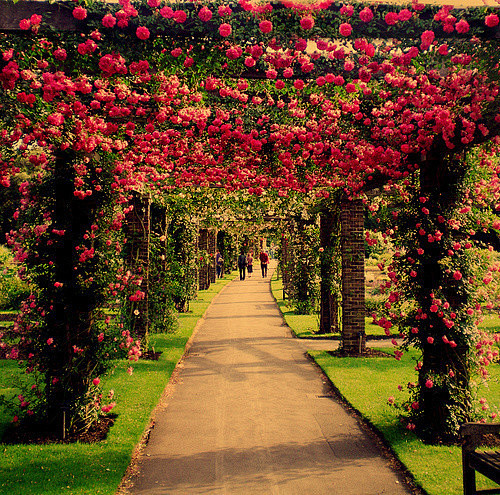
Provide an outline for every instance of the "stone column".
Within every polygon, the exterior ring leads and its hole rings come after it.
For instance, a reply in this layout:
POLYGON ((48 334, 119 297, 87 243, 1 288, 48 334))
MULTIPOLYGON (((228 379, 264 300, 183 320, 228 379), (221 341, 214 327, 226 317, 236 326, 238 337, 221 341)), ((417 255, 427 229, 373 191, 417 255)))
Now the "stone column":
POLYGON ((365 307, 364 268, 364 207, 361 200, 349 200, 345 197, 341 203, 341 244, 342 266, 342 346, 345 351, 351 353, 363 353, 366 348, 366 340, 364 319, 365 307))

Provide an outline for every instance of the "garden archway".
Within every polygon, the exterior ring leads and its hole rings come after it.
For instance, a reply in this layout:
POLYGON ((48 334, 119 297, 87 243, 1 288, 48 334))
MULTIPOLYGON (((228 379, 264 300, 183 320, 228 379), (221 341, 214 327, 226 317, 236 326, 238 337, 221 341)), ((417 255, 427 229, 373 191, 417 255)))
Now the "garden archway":
MULTIPOLYGON (((22 185, 23 201, 18 214, 25 224, 9 238, 20 259, 29 263, 31 276, 40 289, 21 323, 33 345, 34 367, 45 375, 45 389, 57 407, 85 394, 95 370, 87 366, 93 360, 104 363, 104 353, 87 343, 101 335, 79 308, 69 312, 71 301, 84 301, 90 309, 100 305, 109 281, 104 274, 113 271, 110 254, 119 243, 123 221, 129 211, 132 192, 148 188, 153 195, 167 194, 178 187, 205 186, 245 189, 258 195, 267 189, 282 197, 290 190, 317 191, 323 197, 339 188, 355 199, 377 183, 404 193, 419 171, 438 170, 434 177, 457 178, 457 191, 467 170, 462 157, 467 150, 484 142, 497 143, 500 128, 497 55, 498 17, 493 8, 454 15, 448 7, 427 8, 417 3, 401 10, 389 5, 275 4, 161 4, 154 0, 135 5, 125 0, 118 4, 70 5, 2 2, 2 66, 1 182, 6 185, 25 159, 30 180, 22 185), (75 362, 75 348, 85 355, 86 368, 69 376, 61 371, 75 362), (68 313, 83 315, 75 331, 69 332, 68 313), (311 53, 307 41, 316 43, 311 53)), ((428 327, 422 312, 433 317, 431 291, 447 277, 429 279, 425 267, 440 267, 443 248, 421 264, 424 298, 415 317, 427 333, 454 323, 444 314, 428 327)), ((424 392, 430 376, 443 376, 448 372, 424 363, 420 386, 424 392)), ((442 190, 436 194, 422 187, 424 201, 432 196, 444 207, 442 190)), ((459 307, 470 304, 468 297, 447 303, 459 307)), ((437 228, 433 227, 431 244, 438 241, 437 228)), ((420 346, 428 353, 429 340, 421 340, 420 346)), ((460 380, 442 385, 446 392, 460 380)), ((431 221, 427 212, 419 224, 431 221)), ((394 272, 393 283, 403 281, 394 272)), ((139 288, 132 297, 143 298, 139 288)), ((464 327, 472 323, 463 316, 464 327)))

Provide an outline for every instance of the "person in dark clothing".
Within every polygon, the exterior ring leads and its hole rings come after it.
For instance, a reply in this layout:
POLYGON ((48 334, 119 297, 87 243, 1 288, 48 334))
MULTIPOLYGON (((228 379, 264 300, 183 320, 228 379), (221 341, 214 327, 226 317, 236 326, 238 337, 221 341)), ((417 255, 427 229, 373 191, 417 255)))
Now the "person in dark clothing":
POLYGON ((239 270, 240 280, 245 280, 246 269, 247 263, 247 258, 246 256, 243 252, 239 254, 238 261, 238 266, 239 270))
POLYGON ((216 255, 216 266, 217 276, 218 278, 222 278, 223 274, 223 261, 224 261, 220 252, 220 251, 217 250, 216 255))
POLYGON ((268 255, 265 251, 261 251, 259 257, 261 265, 262 276, 263 278, 267 277, 267 269, 269 261, 269 259, 268 255))

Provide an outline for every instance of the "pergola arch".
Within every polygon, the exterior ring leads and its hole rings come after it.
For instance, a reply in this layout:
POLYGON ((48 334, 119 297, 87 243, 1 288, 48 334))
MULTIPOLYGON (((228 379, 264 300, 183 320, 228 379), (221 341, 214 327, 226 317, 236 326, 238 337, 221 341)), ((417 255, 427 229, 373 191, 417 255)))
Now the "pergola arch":
MULTIPOLYGON (((344 229, 346 304, 343 321, 353 321, 343 344, 356 349, 365 346, 359 323, 361 266, 362 204, 358 196, 377 183, 397 183, 431 162, 439 168, 441 155, 454 158, 459 151, 496 138, 500 132, 497 43, 500 30, 495 9, 477 10, 466 22, 466 14, 460 11, 454 22, 446 9, 413 7, 400 10, 391 5, 366 6, 312 5, 306 10, 279 3, 270 8, 244 2, 231 6, 234 17, 226 16, 228 6, 187 4, 161 6, 153 0, 136 6, 130 3, 64 7, 38 2, 0 3, 2 111, 0 181, 7 186, 18 155, 30 161, 42 183, 54 171, 66 186, 65 195, 51 198, 49 189, 36 215, 42 229, 25 232, 11 243, 47 241, 61 246, 54 274, 47 275, 46 304, 83 280, 87 291, 96 281, 75 259, 76 246, 85 253, 83 264, 94 257, 93 225, 107 236, 119 227, 134 192, 149 188, 155 195, 190 186, 249 190, 257 196, 268 190, 279 197, 289 190, 318 191, 324 196, 338 190, 343 191, 341 214, 344 229), (116 210, 107 223, 86 217, 84 209, 97 198, 104 200, 112 196, 116 210), (333 47, 328 39, 348 39, 354 27, 355 61, 341 46, 333 47), (66 206, 70 203, 84 220, 78 228, 67 227, 66 206), (422 54, 445 69, 422 72, 414 60, 422 54), (302 38, 322 40, 319 56, 306 54, 302 38), (257 53, 260 42, 281 55, 279 60, 257 53), (449 37, 457 42, 451 54, 437 41, 449 37), (392 38, 410 38, 412 47, 402 49, 392 38), (368 40, 374 38, 388 40, 376 48, 368 40), (405 105, 410 107, 407 123, 402 111, 405 105), (469 44, 471 34, 482 41, 469 44), (356 284, 348 287, 349 272, 356 284), (376 17, 371 24, 367 9, 376 17), (300 78, 290 70, 301 69, 300 78), (478 62, 477 71, 468 67, 478 62), (433 27, 432 37, 425 27, 433 27)), ((89 326, 85 317, 78 334, 85 335, 89 326)))

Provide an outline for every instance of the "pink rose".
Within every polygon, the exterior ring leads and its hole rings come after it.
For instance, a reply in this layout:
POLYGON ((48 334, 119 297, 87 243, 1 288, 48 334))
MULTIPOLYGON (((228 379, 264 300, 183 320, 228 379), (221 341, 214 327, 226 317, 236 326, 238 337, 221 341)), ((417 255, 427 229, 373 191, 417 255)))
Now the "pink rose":
POLYGON ((398 14, 398 19, 401 21, 407 21, 412 18, 412 13, 407 9, 402 9, 398 14))
POLYGON ((453 278, 456 280, 461 280, 462 278, 462 276, 461 272, 457 270, 453 274, 453 278))
POLYGON ((111 28, 115 26, 116 22, 116 18, 110 14, 107 14, 103 17, 102 21, 102 25, 107 28, 111 28))
POLYGON ((142 26, 139 26, 136 31, 136 35, 139 39, 144 40, 148 39, 150 36, 150 32, 146 27, 142 26))
POLYGON ((309 30, 313 28, 315 23, 314 18, 310 15, 308 15, 300 20, 300 24, 301 28, 305 30, 309 30))
POLYGON ((94 378, 92 382, 94 386, 98 386, 100 382, 100 378, 96 377, 98 378, 94 378))
POLYGON ((384 18, 387 25, 394 25, 398 22, 399 18, 398 19, 398 14, 394 12, 387 12, 384 18))
POLYGON ((265 20, 259 23, 259 27, 262 32, 262 33, 266 34, 271 32, 273 28, 273 26, 271 22, 267 20, 265 20))
POLYGON ((246 57, 244 62, 245 66, 250 67, 251 67, 255 66, 256 62, 254 58, 249 56, 250 57, 246 57))
POLYGON ((297 41, 295 44, 295 50, 300 51, 302 51, 306 49, 307 47, 307 40, 300 38, 302 39, 297 40, 297 41))
POLYGON ((352 31, 352 26, 348 23, 342 23, 339 28, 339 31, 342 36, 347 37, 351 35, 352 31))
POLYGON ((231 25, 225 23, 219 26, 219 34, 223 37, 227 37, 231 35, 232 30, 231 25))
POLYGON ((446 44, 442 44, 444 45, 440 45, 438 49, 438 53, 443 56, 446 56, 448 53, 448 45, 446 44))
POLYGON ((277 75, 277 71, 273 69, 270 69, 266 71, 266 78, 269 79, 276 79, 277 75))
POLYGON ((186 21, 187 17, 187 16, 186 12, 182 10, 179 10, 174 12, 174 20, 178 23, 183 23, 186 21))
POLYGON ((303 80, 299 79, 298 79, 294 81, 294 85, 295 89, 300 90, 304 88, 305 84, 303 80))
POLYGON ((201 20, 205 22, 210 21, 212 17, 212 11, 205 6, 199 11, 198 15, 200 19, 201 20))
POLYGON ((431 45, 434 40, 435 36, 435 34, 434 32, 430 30, 427 30, 423 32, 421 36, 422 44, 428 47, 431 45))
POLYGON ((168 19, 173 18, 174 14, 173 10, 171 7, 165 6, 160 9, 160 14, 163 18, 167 18, 168 19))
POLYGON ((228 6, 219 6, 218 11, 219 15, 222 17, 227 16, 232 14, 232 11, 230 7, 228 6))
POLYGON ((488 27, 494 27, 498 25, 499 23, 499 19, 498 15, 494 14, 489 14, 491 15, 486 16, 485 21, 485 25, 488 27))
POLYGON ((462 18, 455 26, 455 30, 456 28, 457 33, 463 34, 468 32, 470 28, 469 24, 463 19, 462 18))
POLYGON ((87 16, 87 10, 84 8, 80 6, 78 6, 73 9, 73 17, 79 20, 84 20, 87 16))
POLYGON ((370 8, 369 7, 365 7, 365 8, 361 10, 359 14, 359 18, 364 22, 367 23, 371 21, 373 19, 374 15, 370 8))
POLYGON ((351 17, 354 12, 354 7, 351 5, 343 5, 340 10, 340 12, 343 16, 344 15, 351 17))
POLYGON ((19 25, 20 29, 25 30, 29 30, 31 26, 31 21, 30 23, 29 19, 22 19, 19 23, 19 25))

